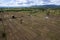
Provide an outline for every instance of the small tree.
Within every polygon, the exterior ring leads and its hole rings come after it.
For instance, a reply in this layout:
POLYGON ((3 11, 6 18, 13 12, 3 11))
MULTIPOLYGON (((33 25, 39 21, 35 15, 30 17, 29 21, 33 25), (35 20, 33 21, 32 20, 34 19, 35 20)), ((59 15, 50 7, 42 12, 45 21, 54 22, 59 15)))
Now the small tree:
POLYGON ((6 33, 4 31, 2 34, 3 39, 4 38, 6 37, 6 33))
POLYGON ((2 18, 0 18, 0 21, 2 21, 2 18))
POLYGON ((50 12, 47 12, 47 16, 51 15, 50 14, 50 12))
POLYGON ((17 17, 13 16, 11 17, 14 19, 17 17))
POLYGON ((20 24, 24 23, 23 22, 23 19, 20 19, 20 24))

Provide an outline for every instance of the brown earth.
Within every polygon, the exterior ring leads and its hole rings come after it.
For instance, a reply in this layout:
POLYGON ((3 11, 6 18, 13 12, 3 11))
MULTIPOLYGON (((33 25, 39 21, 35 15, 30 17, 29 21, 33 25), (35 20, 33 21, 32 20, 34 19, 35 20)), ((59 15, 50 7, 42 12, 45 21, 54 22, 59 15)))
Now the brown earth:
MULTIPOLYGON (((0 14, 1 18, 3 15, 4 17, 3 18, 3 22, 4 26, 3 26, 1 21, 0 20, 1 29, 2 31, 4 27, 5 29, 6 36, 7 37, 3 38, 3 40, 5 39, 6 40, 60 40, 60 16, 49 16, 48 18, 44 18, 46 17, 46 14, 41 14, 31 15, 30 17, 29 13, 21 12, 6 12, 2 14, 2 16, 0 14), (14 20, 12 17, 13 14, 16 18, 14 20), (22 20, 22 21, 19 20, 23 19, 22 20), (21 22, 22 22, 22 23, 21 24, 21 22)), ((2 39, 1 37, 0 40, 2 40, 2 39)))

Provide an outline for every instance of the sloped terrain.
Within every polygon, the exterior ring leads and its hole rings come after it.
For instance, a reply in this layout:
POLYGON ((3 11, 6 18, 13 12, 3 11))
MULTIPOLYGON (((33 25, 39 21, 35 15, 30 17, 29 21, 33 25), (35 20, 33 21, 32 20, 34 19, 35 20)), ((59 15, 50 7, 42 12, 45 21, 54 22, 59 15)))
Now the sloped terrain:
MULTIPOLYGON (((6 37, 5 37, 6 40, 60 40, 60 15, 53 15, 53 14, 51 14, 47 16, 45 12, 40 12, 40 11, 34 14, 31 14, 31 12, 29 13, 29 12, 25 12, 25 11, 24 12, 5 12, 2 14, 3 15, 3 23, 4 23, 4 27, 3 26, 0 20, 0 24, 1 26, 0 26, 2 29, 1 30, 4 30, 5 29, 6 37), (11 17, 14 16, 14 18, 11 17), (3 29, 3 28, 5 28, 3 29), (3 27, 3 28, 2 27, 3 27)), ((1 16, 2 17, 2 16, 1 16)))

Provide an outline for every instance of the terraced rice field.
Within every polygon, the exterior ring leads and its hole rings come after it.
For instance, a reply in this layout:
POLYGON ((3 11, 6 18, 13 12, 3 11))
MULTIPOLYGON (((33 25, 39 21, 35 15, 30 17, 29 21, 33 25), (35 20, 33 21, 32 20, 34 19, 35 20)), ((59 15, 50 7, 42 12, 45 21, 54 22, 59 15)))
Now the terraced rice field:
POLYGON ((30 15, 30 13, 29 12, 4 12, 4 13, 2 13, 2 16, 1 16, 1 14, 0 15, 1 17, 3 18, 3 24, 4 24, 4 26, 2 25, 2 21, 0 21, 0 27, 1 27, 1 30, 0 31, 2 31, 3 32, 3 30, 5 29, 6 37, 5 38, 2 38, 1 36, 0 40, 60 40, 60 15, 57 15, 57 16, 52 16, 52 15, 48 16, 48 18, 46 18, 47 17, 46 14, 43 13, 40 13, 38 12, 38 14, 35 15, 30 15), (13 14, 16 18, 12 18, 13 14), (22 19, 22 24, 20 20, 22 19), (3 29, 3 28, 5 28, 3 29), (3 17, 2 16, 3 16, 3 17))

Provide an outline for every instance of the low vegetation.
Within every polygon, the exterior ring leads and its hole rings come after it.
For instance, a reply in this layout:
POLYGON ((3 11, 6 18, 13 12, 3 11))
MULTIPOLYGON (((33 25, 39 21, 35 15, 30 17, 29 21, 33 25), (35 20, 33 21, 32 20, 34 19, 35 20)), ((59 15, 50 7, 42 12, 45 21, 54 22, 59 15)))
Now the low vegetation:
POLYGON ((5 9, 0 9, 0 18, 2 18, 4 25, 4 27, 1 20, 0 23, 0 31, 4 30, 4 28, 7 35, 6 37, 7 39, 8 40, 60 40, 60 9, 54 9, 48 8, 50 9, 40 8, 8 8, 10 9, 4 8, 5 9))

